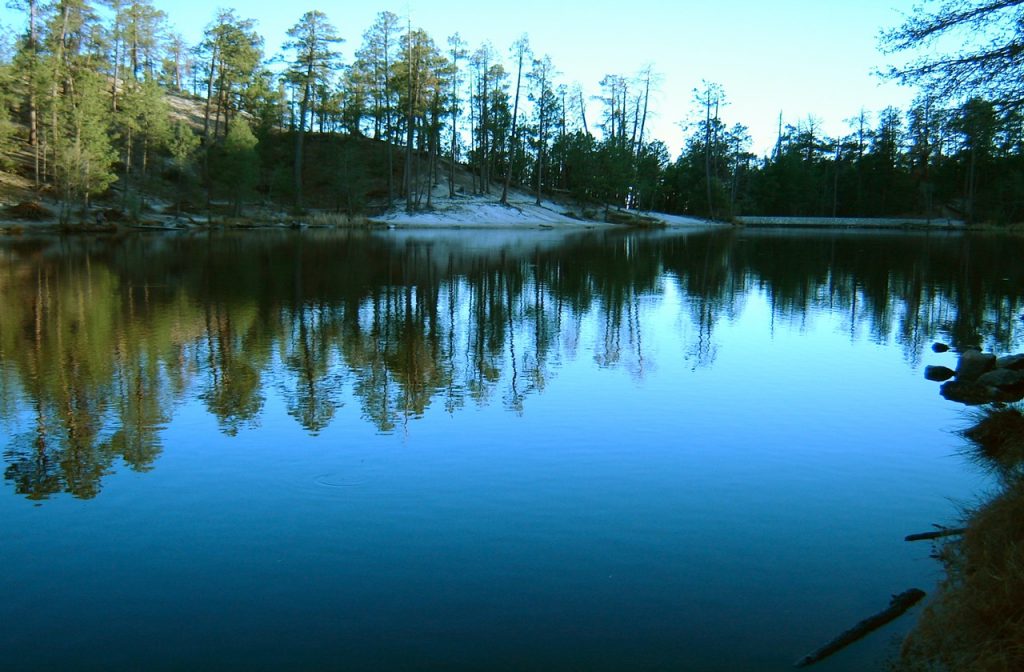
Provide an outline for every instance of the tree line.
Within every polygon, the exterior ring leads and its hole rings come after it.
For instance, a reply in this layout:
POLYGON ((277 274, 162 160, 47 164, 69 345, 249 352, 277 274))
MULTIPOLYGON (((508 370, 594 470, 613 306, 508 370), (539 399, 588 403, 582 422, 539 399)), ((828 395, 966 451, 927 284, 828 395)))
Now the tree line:
POLYGON ((650 208, 720 218, 735 215, 822 217, 950 217, 969 221, 1014 222, 1024 221, 1024 118, 1019 107, 1006 107, 979 96, 958 105, 943 105, 934 97, 922 95, 905 111, 891 106, 876 113, 861 110, 847 120, 847 132, 835 136, 823 133, 821 120, 811 114, 791 125, 780 122, 777 143, 769 155, 760 158, 750 153, 747 129, 740 124, 727 125, 717 110, 724 95, 720 88, 710 84, 697 93, 713 113, 698 122, 678 159, 660 171, 661 190, 652 190, 650 208))
MULTIPOLYGON (((1024 189, 1024 124, 1017 107, 994 95, 951 96, 930 86, 909 110, 855 111, 844 135, 827 136, 814 115, 779 128, 777 144, 766 156, 754 155, 747 127, 726 121, 728 101, 721 85, 705 82, 695 91, 684 144, 677 156, 647 128, 660 78, 652 65, 628 75, 610 73, 599 82, 599 94, 588 97, 579 83, 564 83, 553 59, 534 50, 526 34, 506 50, 487 42, 472 48, 456 32, 442 44, 395 13, 383 11, 362 34, 350 63, 341 58, 342 34, 321 10, 305 12, 289 30, 281 53, 268 55, 255 21, 230 10, 218 10, 197 45, 188 45, 151 1, 11 0, 25 16, 25 30, 0 51, 0 160, 10 169, 18 153, 36 187, 52 189, 63 205, 62 217, 102 195, 120 199, 122 208, 137 212, 155 192, 188 209, 223 202, 235 214, 252 201, 358 212, 370 206, 430 209, 446 183, 448 199, 467 193, 496 195, 507 205, 511 185, 541 199, 560 194, 594 206, 634 208, 725 219, 742 214, 813 216, 956 216, 971 220, 1020 221, 1024 189)), ((888 37, 899 48, 916 43, 909 24, 888 37)), ((924 76, 907 70, 895 74, 913 83, 924 76)))

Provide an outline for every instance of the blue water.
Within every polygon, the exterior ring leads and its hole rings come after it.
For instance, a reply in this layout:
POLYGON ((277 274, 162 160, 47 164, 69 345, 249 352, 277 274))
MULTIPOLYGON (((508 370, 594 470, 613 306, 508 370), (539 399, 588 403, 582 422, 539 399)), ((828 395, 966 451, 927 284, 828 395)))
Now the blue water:
MULTIPOLYGON (((7 471, 0 495, 0 648, 6 669, 643 670, 782 670, 912 586, 932 591, 941 571, 926 545, 906 544, 902 536, 956 520, 961 506, 978 500, 990 483, 965 457, 956 431, 969 417, 922 377, 925 364, 954 364, 955 354, 932 354, 930 343, 973 339, 994 349, 1019 346, 1021 297, 1003 287, 1002 244, 970 246, 978 276, 945 269, 966 252, 963 238, 701 234, 476 236, 471 232, 421 235, 257 234, 61 243, 46 240, 5 248, 0 256, 0 434, 7 471), (145 459, 127 459, 116 437, 134 424, 145 459), (27 464, 44 464, 47 478, 21 478, 27 464)), ((819 665, 822 671, 882 669, 913 620, 911 616, 819 665)))

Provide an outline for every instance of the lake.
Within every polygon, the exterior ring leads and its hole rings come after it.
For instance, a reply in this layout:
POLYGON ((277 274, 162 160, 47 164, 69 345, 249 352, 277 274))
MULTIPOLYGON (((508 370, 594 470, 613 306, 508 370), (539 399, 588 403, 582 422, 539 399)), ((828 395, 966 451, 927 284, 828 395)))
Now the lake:
MULTIPOLYGON (((980 499, 991 482, 966 456, 957 433, 971 417, 922 375, 926 364, 955 366, 956 353, 933 354, 932 343, 1017 353, 1024 339, 1024 273, 1018 240, 950 234, 754 232, 483 231, 257 232, 76 238, 11 238, 0 243, 0 444, 3 448, 0 644, 4 668, 47 670, 782 670, 912 586, 931 592, 942 571, 926 544, 907 544, 903 536, 956 520, 962 507, 980 499)), ((822 671, 881 670, 914 620, 909 616, 817 666, 822 671)))

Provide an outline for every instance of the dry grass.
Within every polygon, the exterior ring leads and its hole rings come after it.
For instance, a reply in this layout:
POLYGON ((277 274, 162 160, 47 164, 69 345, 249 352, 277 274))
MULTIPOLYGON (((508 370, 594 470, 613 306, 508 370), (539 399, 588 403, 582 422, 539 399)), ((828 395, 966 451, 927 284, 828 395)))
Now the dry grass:
POLYGON ((905 643, 895 668, 902 671, 945 670, 952 672, 1019 672, 1024 669, 1024 479, 1021 468, 1024 451, 1024 417, 1018 409, 1008 408, 986 412, 964 434, 976 447, 976 459, 987 461, 1005 477, 1003 489, 990 501, 969 514, 966 520, 967 530, 961 539, 944 544, 938 553, 948 573, 936 598, 923 613, 917 627, 905 643))
POLYGON ((978 415, 974 424, 961 433, 972 445, 972 457, 984 466, 996 469, 1006 477, 1010 477, 1019 472, 1024 462, 1024 415, 1017 407, 1007 407, 1002 409, 988 410, 978 415))
POLYGON ((7 204, 12 205, 20 202, 33 200, 38 197, 32 187, 32 181, 14 172, 4 171, 0 171, 0 205, 7 204))

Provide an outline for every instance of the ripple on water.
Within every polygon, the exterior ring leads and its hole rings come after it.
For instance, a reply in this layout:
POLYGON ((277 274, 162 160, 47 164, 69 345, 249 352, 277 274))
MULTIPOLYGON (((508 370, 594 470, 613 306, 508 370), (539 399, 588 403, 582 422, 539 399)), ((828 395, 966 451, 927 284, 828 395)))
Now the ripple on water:
POLYGON ((341 473, 328 473, 317 476, 313 479, 315 485, 326 488, 342 489, 343 488, 353 488, 361 486, 367 483, 366 479, 355 478, 341 473))

